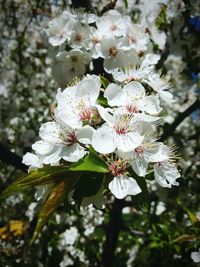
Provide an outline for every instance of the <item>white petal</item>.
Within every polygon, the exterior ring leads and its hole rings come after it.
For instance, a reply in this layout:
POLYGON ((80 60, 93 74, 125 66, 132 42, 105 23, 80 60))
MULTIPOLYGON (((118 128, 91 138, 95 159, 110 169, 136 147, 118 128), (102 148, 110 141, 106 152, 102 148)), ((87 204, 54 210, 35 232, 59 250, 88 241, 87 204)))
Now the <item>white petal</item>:
POLYGON ((112 153, 115 150, 116 146, 114 142, 113 132, 111 128, 105 125, 102 126, 102 127, 98 129, 95 133, 92 141, 92 145, 97 152, 104 154, 112 153))
POLYGON ((112 193, 116 198, 121 199, 125 198, 128 195, 136 195, 142 192, 136 181, 131 177, 129 177, 124 175, 122 176, 114 177, 114 178, 109 184, 109 188, 112 193))
POLYGON ((136 119, 139 120, 146 122, 153 122, 158 120, 162 118, 161 117, 153 116, 142 113, 136 113, 135 116, 136 119))
POLYGON ((138 82, 134 81, 129 83, 123 88, 123 95, 125 95, 128 102, 143 98, 145 95, 145 91, 144 87, 138 82))
POLYGON ((164 101, 169 104, 173 103, 176 101, 173 99, 173 95, 169 92, 167 91, 162 90, 164 91, 159 91, 160 98, 164 101))
POLYGON ((83 127, 82 128, 77 130, 76 132, 76 136, 79 142, 85 144, 90 144, 92 143, 92 139, 95 132, 95 131, 91 126, 87 125, 83 127))
POLYGON ((84 98, 89 99, 91 104, 94 105, 95 105, 97 99, 99 95, 100 89, 99 83, 96 82, 95 79, 89 78, 91 77, 87 77, 84 79, 78 84, 77 89, 77 98, 84 98))
POLYGON ((180 177, 180 174, 177 169, 174 165, 167 162, 162 162, 162 163, 154 165, 154 172, 155 178, 159 184, 163 187, 166 187, 171 188, 172 186, 173 185, 177 186, 180 184, 175 180, 180 177))
POLYGON ((99 105, 96 105, 97 108, 100 115, 102 119, 108 123, 108 125, 112 127, 113 124, 114 126, 115 120, 111 114, 109 113, 107 109, 99 105))
POLYGON ((160 106, 160 102, 158 96, 149 96, 145 97, 145 98, 141 100, 140 104, 141 108, 141 110, 146 112, 152 115, 154 115, 160 113, 162 109, 160 106))
POLYGON ((144 158, 143 156, 138 156, 137 159, 136 159, 132 161, 131 162, 131 167, 132 167, 134 171, 138 176, 145 177, 146 173, 147 173, 148 163, 144 158))
POLYGON ((43 124, 42 124, 40 128, 39 133, 40 137, 46 142, 56 143, 60 143, 61 142, 59 126, 56 122, 48 122, 43 124))
POLYGON ((109 84, 105 91, 104 95, 108 100, 108 104, 111 106, 119 106, 123 105, 123 103, 120 98, 121 98, 122 92, 122 88, 119 86, 113 83, 109 84))
POLYGON ((45 155, 45 157, 43 159, 43 163, 45 164, 49 164, 53 166, 56 165, 58 165, 61 158, 61 156, 62 146, 54 146, 52 151, 47 155, 45 155))
POLYGON ((149 157, 149 161, 152 162, 158 162, 167 161, 169 159, 170 155, 170 150, 168 146, 164 145, 165 144, 158 142, 160 143, 155 143, 152 148, 147 150, 147 157, 149 157))
POLYGON ((38 156, 32 153, 27 152, 23 157, 23 159, 22 163, 24 163, 26 165, 31 166, 31 169, 37 168, 41 168, 43 166, 42 162, 38 156))
POLYGON ((65 160, 71 162, 76 162, 80 159, 85 156, 87 152, 85 151, 83 147, 82 147, 78 144, 74 144, 74 145, 67 147, 63 147, 62 151, 61 152, 61 157, 65 160))
POLYGON ((37 142, 32 145, 33 150, 35 150, 38 154, 43 155, 49 154, 54 148, 56 146, 49 143, 43 141, 39 141, 37 142))
POLYGON ((117 148, 123 152, 128 152, 133 150, 137 147, 140 146, 144 138, 144 137, 137 133, 129 132, 129 133, 122 135, 118 135, 117 134, 115 143, 116 141, 117 148))

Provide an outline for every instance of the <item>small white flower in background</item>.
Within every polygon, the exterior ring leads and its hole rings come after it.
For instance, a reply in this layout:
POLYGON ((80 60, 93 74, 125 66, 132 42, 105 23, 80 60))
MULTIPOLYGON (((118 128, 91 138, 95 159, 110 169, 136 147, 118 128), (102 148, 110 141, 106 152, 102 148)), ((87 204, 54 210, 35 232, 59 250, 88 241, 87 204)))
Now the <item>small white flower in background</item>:
POLYGON ((138 52, 141 52, 146 50, 147 49, 147 45, 149 42, 149 37, 147 33, 145 32, 145 28, 143 25, 139 25, 137 24, 133 25, 131 24, 133 23, 129 24, 127 28, 128 44, 129 49, 133 48, 134 49, 138 52))
POLYGON ((74 26, 74 21, 71 16, 70 17, 67 11, 64 11, 60 16, 54 19, 49 23, 49 27, 46 30, 47 35, 49 39, 49 43, 54 46, 58 46, 65 42, 69 37, 72 30, 73 24, 74 26))
POLYGON ((80 235, 78 232, 77 228, 73 226, 72 226, 60 235, 59 248, 59 249, 63 250, 62 249, 66 247, 64 246, 69 246, 74 245, 74 244, 78 239, 80 235))
POLYGON ((74 261, 68 256, 70 255, 64 255, 63 259, 59 264, 60 267, 72 266, 74 263, 74 261))
POLYGON ((156 207, 156 215, 160 215, 166 210, 166 206, 164 202, 159 201, 156 207))
POLYGON ((63 51, 57 54, 56 59, 53 66, 52 67, 52 71, 55 78, 62 87, 66 87, 67 84, 73 80, 76 76, 80 77, 81 75, 85 74, 86 68, 89 63, 91 58, 89 54, 78 49, 73 49, 68 52, 64 51, 63 51))
POLYGON ((199 263, 200 261, 200 249, 197 251, 195 251, 191 253, 191 258, 195 263, 199 263))
POLYGON ((29 221, 32 221, 34 217, 35 213, 35 209, 38 203, 37 202, 33 202, 29 205, 28 209, 25 214, 29 219, 29 221))
POLYGON ((79 22, 75 24, 74 23, 73 27, 69 42, 72 48, 77 49, 85 48, 86 50, 90 49, 92 44, 91 45, 90 38, 90 27, 86 25, 83 25, 79 22))
POLYGON ((126 54, 126 46, 124 42, 127 40, 124 38, 117 39, 113 38, 109 38, 107 39, 103 39, 101 43, 101 48, 102 56, 104 59, 104 68, 108 73, 112 70, 116 68, 123 67, 127 66, 130 61, 130 56, 127 52, 126 54))
POLYGON ((124 36, 126 32, 127 18, 122 17, 122 16, 118 11, 114 10, 110 10, 101 17, 97 19, 96 23, 98 31, 102 31, 102 33, 106 38, 113 37, 119 37, 124 36))

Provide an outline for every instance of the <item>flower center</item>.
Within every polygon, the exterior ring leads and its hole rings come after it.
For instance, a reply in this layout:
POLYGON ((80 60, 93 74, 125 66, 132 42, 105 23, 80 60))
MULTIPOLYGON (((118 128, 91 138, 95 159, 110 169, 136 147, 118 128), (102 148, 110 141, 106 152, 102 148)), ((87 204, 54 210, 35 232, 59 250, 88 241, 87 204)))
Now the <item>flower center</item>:
POLYGON ((77 33, 74 38, 74 41, 77 42, 81 42, 83 39, 82 35, 79 33, 77 33))
POLYGON ((114 177, 119 176, 125 173, 126 169, 126 163, 120 159, 112 162, 111 163, 109 166, 109 169, 112 174, 114 177))
POLYGON ((75 62, 79 61, 78 60, 77 56, 71 56, 71 62, 75 63, 75 62))
POLYGON ((135 152, 137 155, 138 156, 142 155, 144 152, 144 150, 142 146, 138 146, 140 147, 135 148, 135 152))
POLYGON ((118 50, 116 46, 112 46, 114 47, 110 47, 109 51, 109 55, 115 57, 116 57, 116 56, 118 52, 118 50))
POLYGON ((135 41, 137 41, 135 36, 134 35, 130 35, 129 38, 129 39, 132 44, 135 43, 137 42, 135 41))
POLYGON ((127 103, 126 108, 129 113, 138 113, 139 112, 136 106, 129 104, 128 105, 127 103))
POLYGON ((132 116, 133 115, 127 114, 123 115, 121 115, 117 120, 117 122, 114 127, 115 131, 118 135, 124 135, 129 132, 131 132, 129 131, 131 130, 130 123, 132 116))
POLYGON ((98 37, 94 36, 92 39, 93 44, 97 44, 100 43, 100 39, 98 37))
POLYGON ((93 115, 93 110, 90 108, 84 108, 84 110, 83 108, 79 114, 81 122, 82 121, 90 121, 92 119, 93 115))
POLYGON ((117 26, 114 24, 113 24, 110 29, 112 30, 110 31, 114 31, 113 32, 117 30, 117 26))
POLYGON ((127 126, 123 125, 119 125, 121 124, 115 126, 115 130, 117 134, 122 135, 126 134, 128 131, 128 130, 127 126))
POLYGON ((75 132, 71 132, 67 134, 67 137, 65 142, 68 147, 72 145, 77 142, 77 141, 76 137, 75 132))

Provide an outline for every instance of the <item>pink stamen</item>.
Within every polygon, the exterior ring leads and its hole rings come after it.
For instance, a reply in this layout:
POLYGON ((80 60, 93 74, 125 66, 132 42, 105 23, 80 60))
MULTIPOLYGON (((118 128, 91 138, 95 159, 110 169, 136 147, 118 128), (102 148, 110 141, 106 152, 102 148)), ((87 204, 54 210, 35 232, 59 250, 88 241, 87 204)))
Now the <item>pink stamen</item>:
POLYGON ((93 110, 89 108, 86 108, 82 110, 79 115, 80 115, 80 120, 83 121, 90 121, 92 118, 93 114, 93 110))
POLYGON ((66 143, 68 147, 72 145, 77 142, 76 136, 74 132, 71 132, 67 134, 67 138, 66 143))
POLYGON ((138 156, 142 155, 144 152, 144 150, 142 146, 138 146, 140 147, 135 148, 135 152, 137 155, 138 156))
POLYGON ((127 133, 128 132, 128 128, 124 126, 120 125, 116 125, 115 128, 116 133, 120 135, 123 135, 127 133))
POLYGON ((116 160, 118 161, 114 161, 109 165, 109 169, 113 176, 119 176, 125 173, 126 168, 126 164, 121 160, 116 160))
POLYGON ((139 111, 136 106, 130 105, 132 104, 128 104, 127 103, 126 108, 129 113, 138 113, 139 111))

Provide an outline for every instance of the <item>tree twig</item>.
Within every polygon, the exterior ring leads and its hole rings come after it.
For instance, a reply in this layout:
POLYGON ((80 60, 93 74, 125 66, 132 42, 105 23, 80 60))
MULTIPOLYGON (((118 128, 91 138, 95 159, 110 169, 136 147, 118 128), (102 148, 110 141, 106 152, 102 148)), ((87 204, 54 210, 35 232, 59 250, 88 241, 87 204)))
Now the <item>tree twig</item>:
POLYGON ((28 168, 27 167, 27 166, 22 163, 22 158, 16 154, 12 152, 7 148, 1 144, 0 145, 0 160, 5 162, 13 166, 18 169, 20 169, 25 172, 26 172, 28 168))
POLYGON ((183 120, 200 107, 200 101, 198 98, 196 101, 183 112, 179 113, 178 115, 174 121, 171 125, 167 124, 164 125, 164 131, 159 140, 159 141, 163 141, 167 139, 169 136, 173 136, 174 133, 177 127, 181 124, 183 120))

